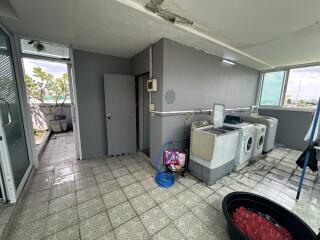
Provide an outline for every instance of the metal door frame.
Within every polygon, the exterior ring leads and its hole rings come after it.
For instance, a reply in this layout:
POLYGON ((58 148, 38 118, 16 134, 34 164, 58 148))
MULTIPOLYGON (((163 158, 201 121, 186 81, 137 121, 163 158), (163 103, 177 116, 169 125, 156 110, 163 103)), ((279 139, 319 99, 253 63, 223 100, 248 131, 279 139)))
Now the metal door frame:
MULTIPOLYGON (((0 165, 0 189, 2 196, 1 200, 2 202, 6 202, 7 200, 7 195, 6 188, 4 184, 5 184, 4 182, 2 170, 1 163, 0 165)), ((1 159, 1 153, 0 156, 0 164, 2 160, 1 159)))
POLYGON ((2 120, 0 120, 0 133, 3 139, 0 143, 0 149, 2 158, 1 164, 4 182, 4 186, 6 187, 6 194, 10 203, 15 203, 20 195, 25 184, 28 178, 32 168, 32 162, 36 167, 37 159, 36 150, 34 145, 32 141, 34 141, 33 131, 31 123, 31 115, 27 115, 28 108, 26 108, 26 95, 25 90, 23 93, 23 87, 21 79, 21 70, 20 72, 18 61, 16 49, 16 43, 14 38, 12 34, 6 29, 4 25, 0 22, 0 28, 7 34, 9 38, 12 57, 13 72, 17 87, 18 98, 20 105, 22 120, 25 133, 25 137, 27 146, 29 161, 29 165, 24 175, 19 184, 19 186, 15 186, 9 153, 8 148, 6 137, 3 133, 4 133, 2 124, 2 120))
POLYGON ((79 129, 78 112, 76 97, 76 93, 74 85, 75 83, 74 79, 73 62, 67 64, 68 75, 69 87, 71 115, 73 128, 73 131, 75 142, 76 159, 82 159, 82 155, 81 150, 79 129))
POLYGON ((0 136, 2 136, 2 140, 0 142, 0 162, 2 171, 3 183, 2 183, 5 189, 4 196, 5 194, 5 199, 10 201, 12 204, 12 202, 16 202, 16 189, 14 181, 12 169, 10 160, 9 151, 7 146, 7 142, 6 137, 4 133, 3 127, 2 116, 0 116, 0 136))
MULTIPOLYGON (((20 76, 23 81, 20 82, 23 87, 23 92, 26 97, 26 93, 24 79, 24 74, 22 58, 29 58, 37 60, 50 61, 61 63, 65 63, 67 66, 69 86, 70 99, 71 103, 71 113, 72 117, 75 121, 75 125, 73 127, 73 132, 75 140, 76 158, 81 160, 82 158, 83 160, 82 153, 80 134, 79 119, 77 99, 76 86, 74 71, 74 65, 73 50, 71 46, 57 43, 35 38, 31 38, 33 39, 50 43, 57 44, 64 46, 69 48, 70 54, 70 59, 61 59, 50 57, 22 53, 20 42, 20 38, 29 38, 31 37, 26 37, 19 35, 15 35, 15 40, 17 48, 17 59, 18 57, 17 63, 21 69, 20 76)), ((25 103, 29 115, 27 116, 30 120, 31 127, 32 133, 32 137, 34 138, 33 131, 31 116, 30 108, 26 98, 25 103)), ((35 163, 34 161, 35 168, 39 168, 39 161, 37 157, 35 163)), ((33 144, 35 140, 33 139, 33 144)))

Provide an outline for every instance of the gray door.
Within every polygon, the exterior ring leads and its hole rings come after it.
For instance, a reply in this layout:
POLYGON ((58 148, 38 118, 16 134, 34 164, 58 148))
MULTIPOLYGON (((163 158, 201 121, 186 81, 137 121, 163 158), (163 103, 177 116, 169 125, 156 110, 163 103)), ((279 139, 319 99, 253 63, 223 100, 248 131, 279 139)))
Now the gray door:
POLYGON ((136 113, 135 90, 135 84, 134 77, 130 75, 106 74, 104 76, 105 104, 106 112, 106 119, 108 150, 108 155, 117 155, 131 153, 136 153, 136 113))

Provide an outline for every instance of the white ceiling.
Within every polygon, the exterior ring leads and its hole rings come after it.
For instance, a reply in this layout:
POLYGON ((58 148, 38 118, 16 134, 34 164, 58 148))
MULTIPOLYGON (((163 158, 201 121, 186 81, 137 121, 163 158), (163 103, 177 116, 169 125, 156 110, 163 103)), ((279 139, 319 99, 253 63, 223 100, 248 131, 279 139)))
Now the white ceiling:
POLYGON ((5 25, 13 32, 23 35, 72 45, 75 48, 129 58, 148 46, 151 42, 155 42, 164 37, 195 48, 259 69, 269 69, 275 67, 316 62, 320 62, 320 0, 303 1, 299 0, 270 0, 266 1, 248 0, 237 1, 233 0, 200 0, 196 1, 184 0, 165 0, 163 6, 180 15, 192 20, 195 24, 190 27, 168 22, 143 7, 148 0, 41 0, 0 0, 0 15, 5 25))

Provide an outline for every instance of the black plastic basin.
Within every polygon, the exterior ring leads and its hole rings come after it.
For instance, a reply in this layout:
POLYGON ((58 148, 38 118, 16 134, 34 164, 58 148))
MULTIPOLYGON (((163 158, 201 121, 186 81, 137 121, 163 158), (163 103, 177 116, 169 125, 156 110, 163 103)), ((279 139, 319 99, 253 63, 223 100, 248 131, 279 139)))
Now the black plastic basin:
POLYGON ((237 226, 233 223, 232 219, 232 215, 236 209, 242 206, 243 207, 252 209, 268 215, 278 222, 278 223, 289 231, 294 239, 299 240, 317 240, 319 239, 313 230, 301 219, 295 214, 274 202, 270 200, 259 195, 245 192, 233 192, 225 196, 223 200, 222 206, 223 212, 225 216, 228 223, 228 229, 229 235, 232 240, 249 240, 249 238, 240 231, 237 226))

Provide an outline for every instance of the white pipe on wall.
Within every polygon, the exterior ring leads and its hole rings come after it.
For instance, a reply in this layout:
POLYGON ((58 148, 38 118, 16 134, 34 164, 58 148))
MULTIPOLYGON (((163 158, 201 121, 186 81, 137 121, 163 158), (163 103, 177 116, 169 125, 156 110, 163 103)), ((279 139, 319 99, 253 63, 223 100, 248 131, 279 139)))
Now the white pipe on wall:
MULTIPOLYGON (((175 111, 150 111, 150 113, 157 115, 182 115, 190 113, 201 114, 211 114, 213 110, 203 110, 197 109, 199 110, 193 110, 175 111)), ((229 109, 225 109, 226 112, 237 112, 246 111, 250 111, 251 108, 231 108, 229 109)))

